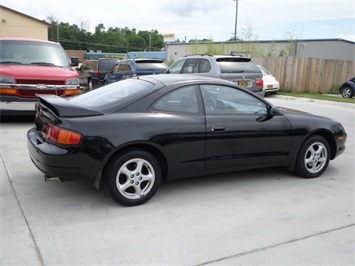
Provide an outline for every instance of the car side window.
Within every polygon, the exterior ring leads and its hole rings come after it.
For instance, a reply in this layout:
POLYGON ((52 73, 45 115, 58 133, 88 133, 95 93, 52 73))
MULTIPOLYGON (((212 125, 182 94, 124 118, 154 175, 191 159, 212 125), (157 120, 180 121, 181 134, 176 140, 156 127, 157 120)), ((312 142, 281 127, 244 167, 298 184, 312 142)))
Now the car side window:
POLYGON ((267 114, 267 107, 265 103, 259 99, 239 89, 226 86, 216 85, 201 85, 201 91, 203 96, 203 100, 206 114, 219 114, 223 115, 227 114, 240 115, 263 115, 267 114))
POLYGON ((192 85, 193 86, 188 86, 180 88, 166 94, 153 104, 152 109, 155 111, 169 112, 188 113, 198 113, 198 106, 196 94, 196 86, 192 85))
POLYGON ((169 69, 169 73, 174 74, 180 74, 182 68, 186 60, 184 59, 180 59, 182 60, 179 60, 172 64, 170 68, 169 69))
POLYGON ((115 72, 130 72, 131 70, 131 65, 130 67, 129 63, 119 63, 117 69, 116 67, 115 72))
POLYGON ((198 60, 199 62, 198 58, 189 58, 191 59, 187 59, 185 64, 184 65, 181 73, 198 73, 199 69, 198 71, 198 60))
POLYGON ((113 67, 112 72, 118 72, 118 70, 120 66, 120 64, 117 64, 113 67))

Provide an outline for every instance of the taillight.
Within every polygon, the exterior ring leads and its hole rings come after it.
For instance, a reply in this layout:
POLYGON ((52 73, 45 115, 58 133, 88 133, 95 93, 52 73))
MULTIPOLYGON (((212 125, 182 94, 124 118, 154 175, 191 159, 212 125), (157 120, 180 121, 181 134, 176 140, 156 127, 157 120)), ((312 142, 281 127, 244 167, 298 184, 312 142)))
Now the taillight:
POLYGON ((94 74, 95 77, 100 77, 100 73, 99 70, 96 70, 94 74))
POLYGON ((263 87, 263 80, 261 79, 256 79, 256 86, 261 87, 263 87))
POLYGON ((82 137, 79 133, 60 128, 51 124, 48 124, 46 130, 46 137, 49 141, 60 144, 67 145, 72 145, 79 144, 81 140, 82 137))

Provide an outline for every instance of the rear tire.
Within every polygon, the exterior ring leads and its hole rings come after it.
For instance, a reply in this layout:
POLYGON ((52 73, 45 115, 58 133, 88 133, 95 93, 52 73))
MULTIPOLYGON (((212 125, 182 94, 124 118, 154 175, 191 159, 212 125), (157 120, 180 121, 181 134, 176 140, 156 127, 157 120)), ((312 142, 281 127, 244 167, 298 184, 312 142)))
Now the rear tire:
POLYGON ((149 153, 143 150, 132 150, 118 156, 109 168, 106 178, 106 186, 107 190, 114 200, 120 204, 127 206, 134 206, 142 204, 146 202, 152 198, 158 190, 161 180, 161 170, 158 161, 149 153))
POLYGON ((300 148, 297 159, 296 163, 295 172, 302 177, 307 178, 314 178, 320 176, 327 168, 329 163, 330 155, 330 150, 328 142, 322 137, 318 135, 314 135, 305 140, 305 141, 300 148))

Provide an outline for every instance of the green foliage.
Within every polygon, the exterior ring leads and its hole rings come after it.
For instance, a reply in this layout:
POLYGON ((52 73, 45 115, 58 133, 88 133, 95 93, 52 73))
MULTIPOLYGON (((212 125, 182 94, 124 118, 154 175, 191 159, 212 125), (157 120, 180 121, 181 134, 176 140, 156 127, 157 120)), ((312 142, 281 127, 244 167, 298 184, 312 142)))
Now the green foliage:
POLYGON ((277 43, 274 42, 270 43, 268 47, 266 49, 266 55, 269 56, 274 56, 276 51, 276 44, 277 43))
MULTIPOLYGON (((145 31, 137 31, 136 29, 122 28, 110 28, 106 30, 105 26, 101 23, 96 26, 94 33, 89 32, 84 28, 80 28, 75 24, 71 25, 67 23, 58 23, 58 20, 51 16, 47 17, 48 22, 53 26, 49 28, 48 39, 55 42, 59 41, 66 50, 100 50, 104 52, 124 53, 130 51, 155 51, 160 50, 164 47, 163 36, 157 30, 145 31)), ((81 25, 86 25, 84 21, 81 25)))
POLYGON ((287 51, 285 49, 281 49, 279 52, 279 55, 280 57, 287 56, 287 51))
POLYGON ((335 95, 330 95, 315 93, 294 93, 282 91, 279 91, 278 94, 286 96, 299 97, 315 99, 321 100, 325 100, 338 102, 342 102, 355 104, 355 102, 354 98, 345 98, 341 97, 337 92, 335 95))
POLYGON ((337 94, 339 93, 339 89, 341 85, 339 84, 332 84, 331 88, 328 89, 330 90, 328 90, 330 94, 337 94))

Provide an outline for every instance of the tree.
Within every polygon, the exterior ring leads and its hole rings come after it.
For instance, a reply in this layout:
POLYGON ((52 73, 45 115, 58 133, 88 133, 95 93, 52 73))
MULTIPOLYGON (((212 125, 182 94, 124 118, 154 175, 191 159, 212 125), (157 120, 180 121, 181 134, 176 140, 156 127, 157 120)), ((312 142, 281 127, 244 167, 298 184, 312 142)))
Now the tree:
POLYGON ((261 56, 263 53, 260 49, 257 43, 257 41, 259 37, 257 34, 254 34, 254 30, 252 25, 248 22, 247 22, 241 31, 241 38, 244 42, 242 44, 242 51, 243 53, 247 53, 247 55, 254 56, 261 56))

